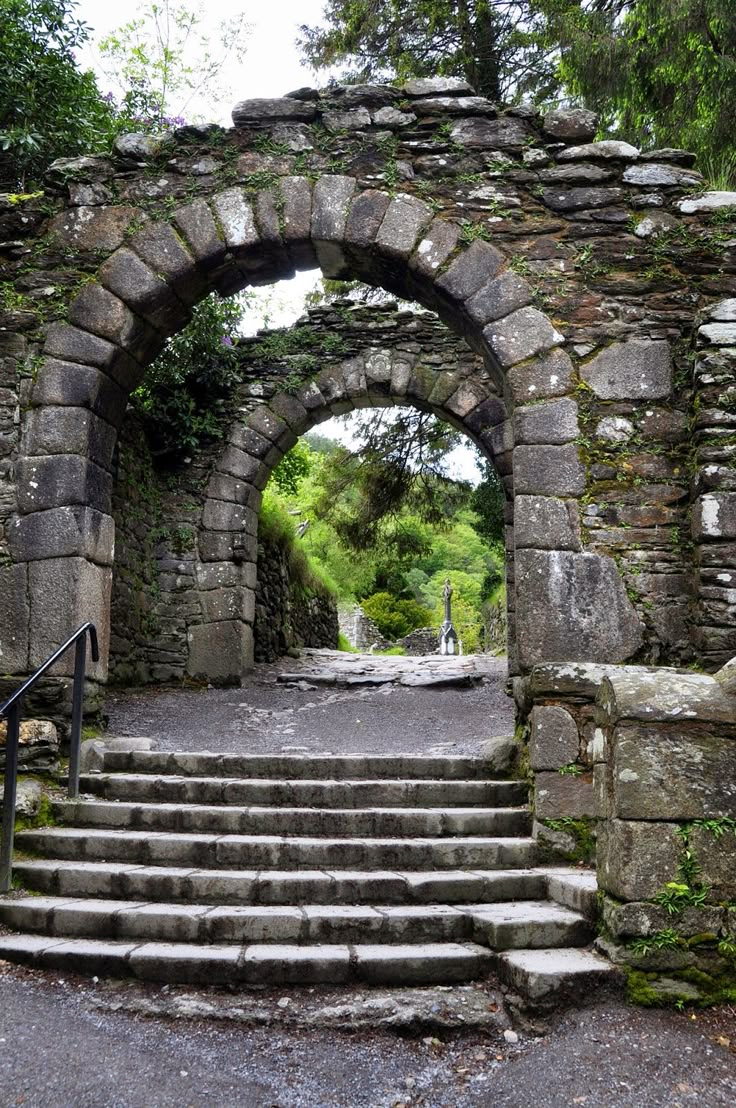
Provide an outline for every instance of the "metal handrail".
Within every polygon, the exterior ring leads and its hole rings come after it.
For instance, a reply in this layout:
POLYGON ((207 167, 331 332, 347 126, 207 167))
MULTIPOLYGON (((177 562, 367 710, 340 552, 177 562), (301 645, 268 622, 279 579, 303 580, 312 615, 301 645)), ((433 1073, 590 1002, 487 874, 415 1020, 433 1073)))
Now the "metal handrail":
POLYGON ((86 668, 86 640, 89 633, 92 660, 96 663, 99 659, 97 631, 93 623, 85 621, 0 707, 0 719, 7 719, 6 752, 2 822, 2 838, 0 842, 0 893, 9 891, 11 887, 13 850, 21 712, 24 696, 52 666, 76 643, 73 681, 68 796, 72 799, 78 798, 84 687, 86 668))

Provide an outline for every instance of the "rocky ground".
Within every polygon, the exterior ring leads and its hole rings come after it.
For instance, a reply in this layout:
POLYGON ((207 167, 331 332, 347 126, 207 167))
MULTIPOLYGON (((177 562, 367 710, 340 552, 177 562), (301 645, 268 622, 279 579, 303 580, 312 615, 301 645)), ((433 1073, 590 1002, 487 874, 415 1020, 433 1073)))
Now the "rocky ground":
POLYGON ((110 693, 106 705, 109 735, 155 737, 158 748, 263 753, 290 751, 309 753, 476 753, 483 739, 514 732, 513 702, 505 693, 506 661, 489 655, 451 659, 356 655, 326 651, 309 651, 298 660, 285 659, 275 665, 259 665, 241 688, 142 689, 110 693))
MULTIPOLYGON (((618 997, 597 998, 540 1023, 513 1019, 497 982, 431 989, 307 988, 241 992, 90 980, 0 964, 0 1107, 52 1108, 290 1108, 507 1108, 587 1106, 591 1108, 729 1108, 736 1100, 736 1007, 726 1006, 703 1013, 629 1009, 618 997)), ((144 690, 113 694, 108 701, 110 735, 149 735, 163 748, 255 751, 406 752, 474 752, 483 739, 512 730, 512 705, 504 693, 505 664, 497 659, 456 659, 439 670, 437 663, 321 654, 258 669, 242 689, 144 690), (449 688, 431 682, 453 676, 449 688), (426 684, 400 684, 407 677, 426 684)))

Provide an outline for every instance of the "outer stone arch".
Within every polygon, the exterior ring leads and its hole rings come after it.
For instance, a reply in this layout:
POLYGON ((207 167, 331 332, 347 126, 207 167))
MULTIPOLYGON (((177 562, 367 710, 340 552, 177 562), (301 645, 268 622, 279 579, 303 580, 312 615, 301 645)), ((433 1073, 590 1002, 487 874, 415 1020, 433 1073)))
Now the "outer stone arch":
POLYGON ((313 184, 307 178, 285 177, 278 186, 251 197, 245 189, 233 187, 176 208, 169 221, 148 221, 102 263, 95 280, 85 284, 70 303, 69 322, 50 325, 32 396, 18 467, 18 515, 11 528, 11 548, 17 563, 28 562, 31 602, 29 664, 37 665, 71 625, 87 617, 100 624, 103 654, 97 676, 104 678, 113 541, 109 510, 112 455, 127 396, 169 336, 186 323, 191 307, 212 288, 227 295, 252 284, 268 283, 318 263, 328 276, 354 275, 433 308, 483 356, 503 395, 508 392, 504 371, 560 346, 565 339, 531 303, 532 293, 526 281, 504 270, 503 254, 487 241, 462 242, 459 225, 435 217, 430 206, 414 198, 357 188, 355 178, 326 175, 313 184))

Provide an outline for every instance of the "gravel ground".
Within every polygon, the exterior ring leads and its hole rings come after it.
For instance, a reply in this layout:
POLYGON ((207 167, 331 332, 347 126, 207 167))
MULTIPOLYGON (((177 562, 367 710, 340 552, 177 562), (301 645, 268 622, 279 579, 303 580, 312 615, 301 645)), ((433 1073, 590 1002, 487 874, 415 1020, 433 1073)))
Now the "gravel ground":
POLYGON ((319 687, 307 689, 275 683, 278 673, 315 670, 314 656, 297 661, 286 659, 278 665, 259 665, 240 688, 218 689, 150 688, 110 692, 106 701, 110 736, 147 736, 155 739, 158 749, 270 753, 301 747, 306 752, 355 753, 431 753, 439 747, 448 753, 476 753, 482 740, 514 731, 513 701, 505 694, 506 659, 494 659, 483 662, 488 674, 473 688, 412 688, 390 683, 372 688, 319 687))
POLYGON ((736 1100, 736 1009, 693 1014, 628 1009, 614 1000, 566 1013, 546 1035, 519 1034, 519 1043, 507 1044, 501 1031, 409 1037, 383 1032, 340 1033, 333 1030, 248 1027, 224 1023, 135 1018, 125 1011, 125 986, 119 986, 119 1011, 111 1007, 110 987, 0 964, 0 1105, 32 1108, 261 1108, 482 1108, 565 1108, 577 1104, 595 1108, 730 1108, 736 1100))

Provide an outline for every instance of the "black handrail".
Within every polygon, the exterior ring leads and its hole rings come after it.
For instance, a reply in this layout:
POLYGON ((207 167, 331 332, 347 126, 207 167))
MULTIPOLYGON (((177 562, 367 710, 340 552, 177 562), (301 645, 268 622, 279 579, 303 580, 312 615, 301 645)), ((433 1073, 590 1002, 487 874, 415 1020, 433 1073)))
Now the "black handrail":
POLYGON ((2 822, 2 838, 0 842, 0 893, 9 891, 11 886, 20 728, 22 706, 25 695, 52 666, 76 643, 73 682, 68 796, 73 799, 79 796, 79 780, 84 688, 86 668, 86 638, 89 633, 92 660, 96 663, 99 659, 98 637, 95 625, 85 621, 0 707, 0 719, 7 719, 6 750, 2 822))

